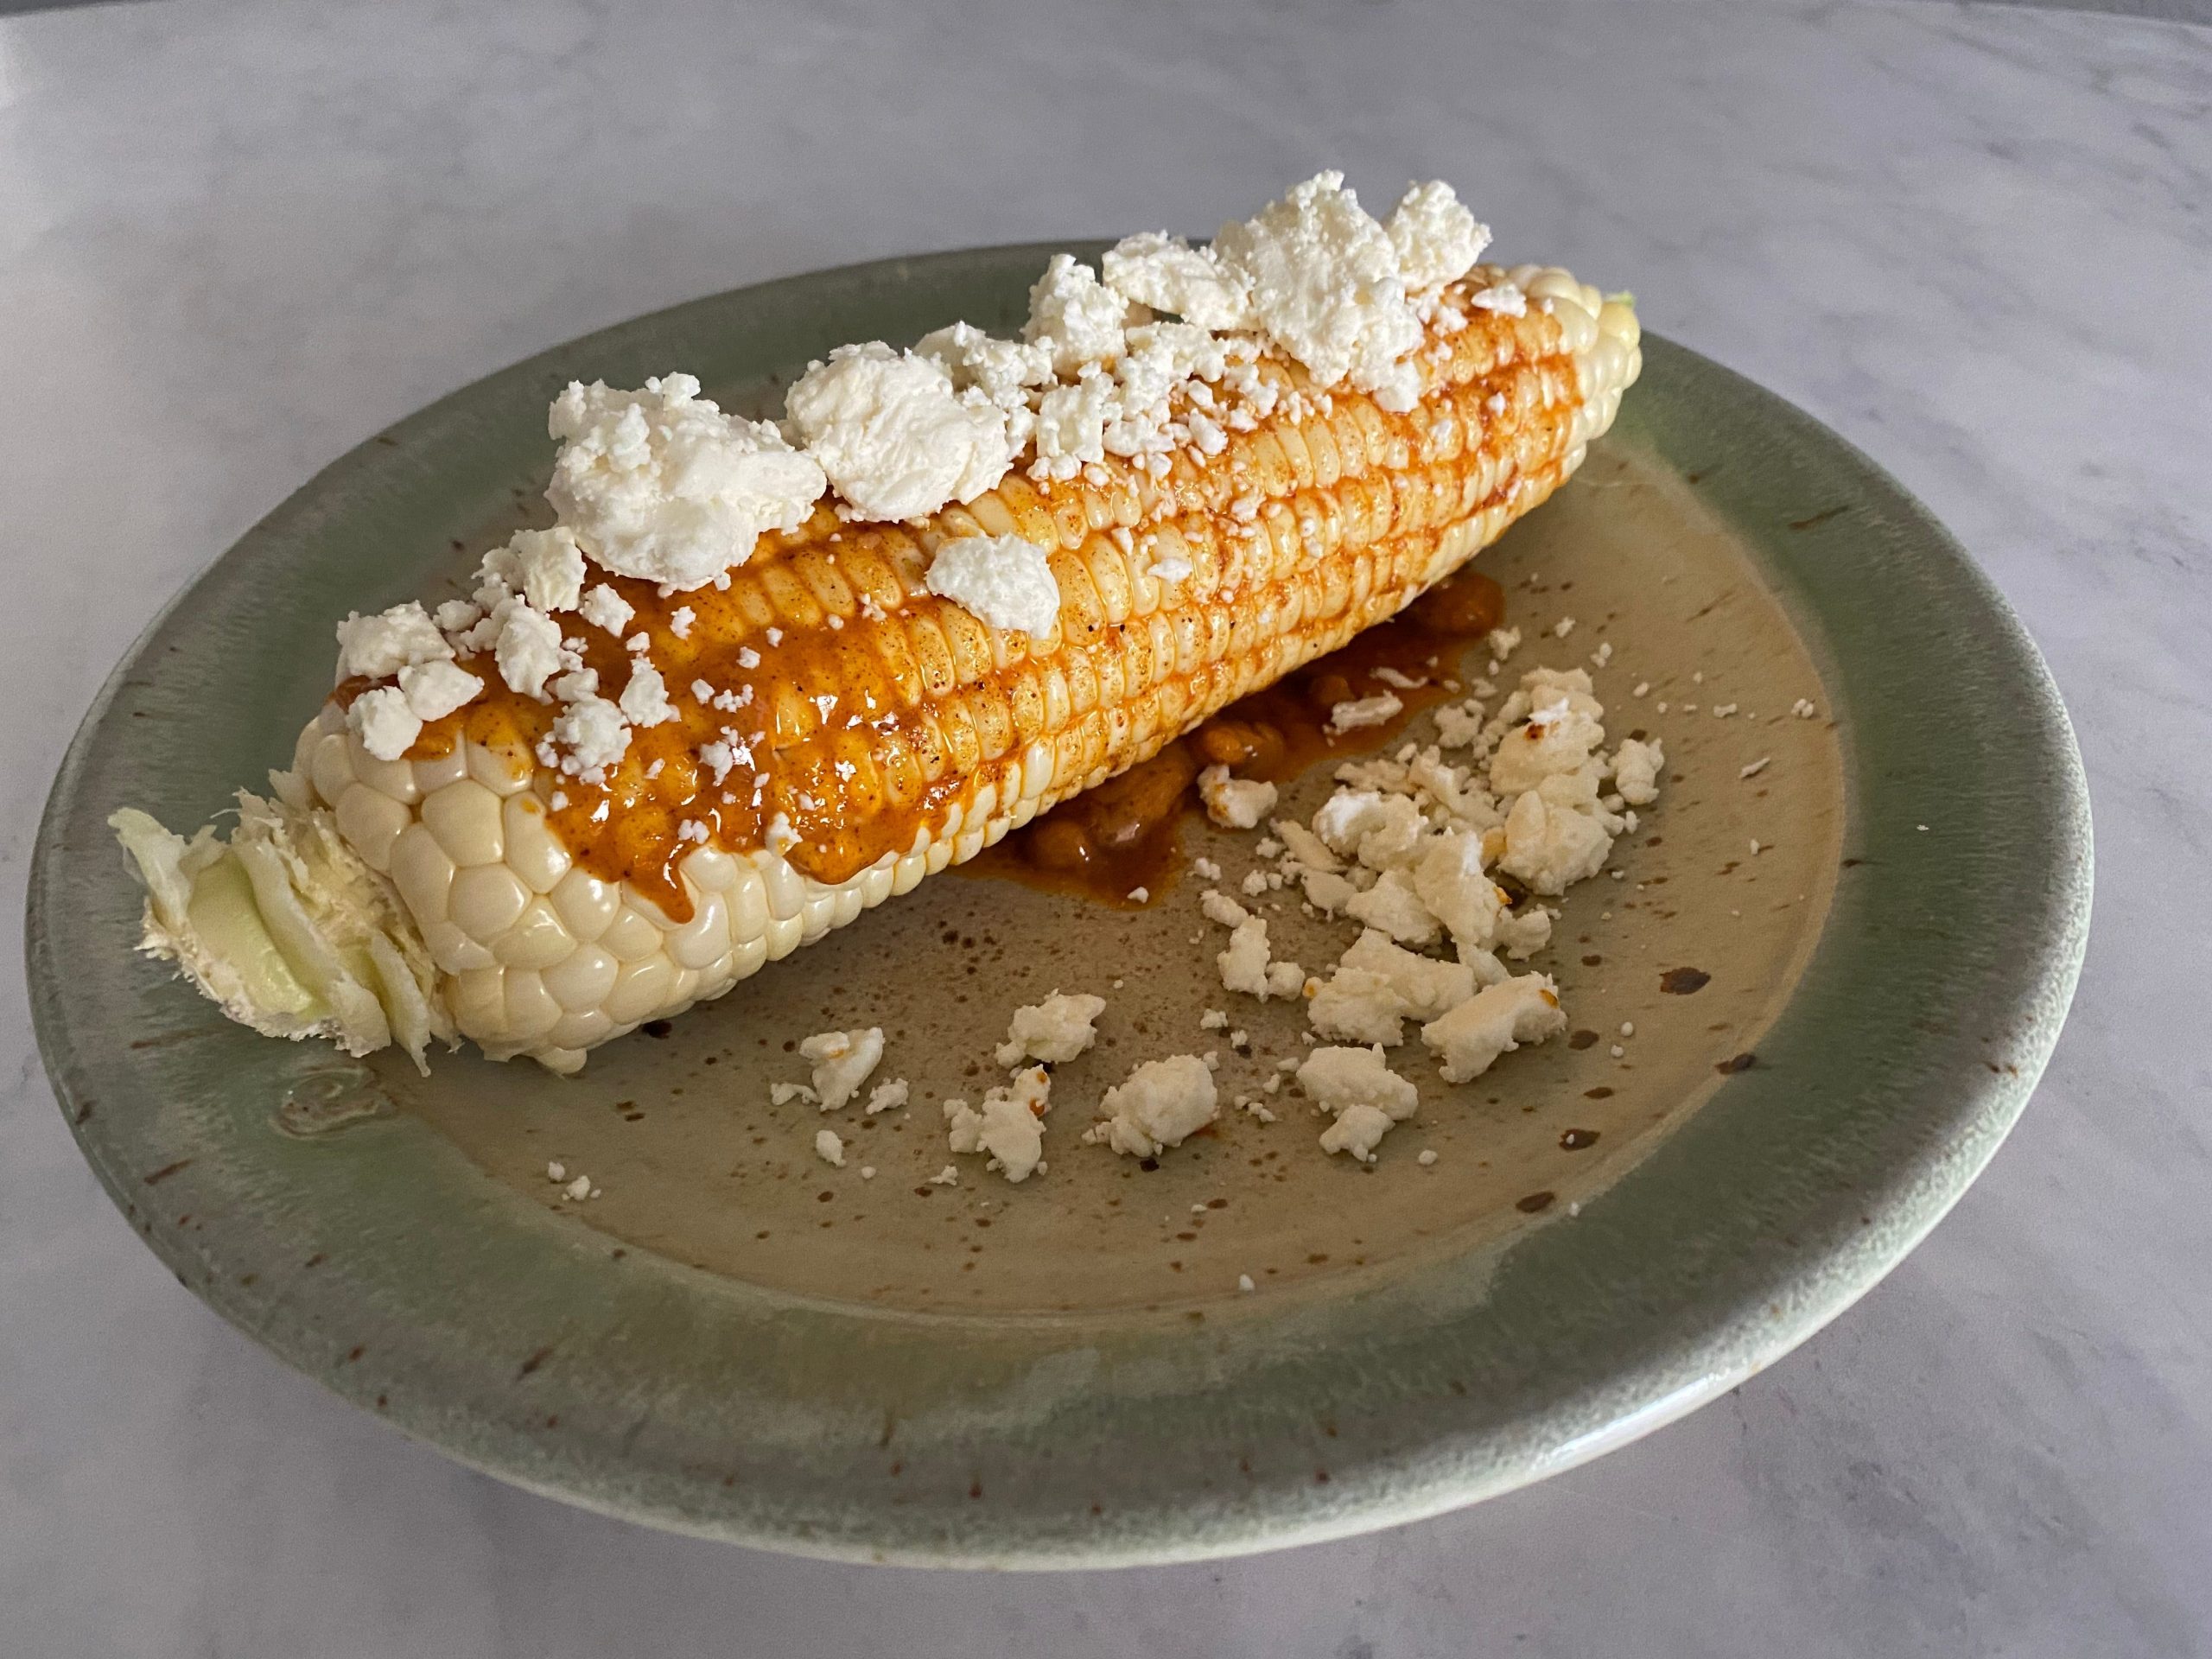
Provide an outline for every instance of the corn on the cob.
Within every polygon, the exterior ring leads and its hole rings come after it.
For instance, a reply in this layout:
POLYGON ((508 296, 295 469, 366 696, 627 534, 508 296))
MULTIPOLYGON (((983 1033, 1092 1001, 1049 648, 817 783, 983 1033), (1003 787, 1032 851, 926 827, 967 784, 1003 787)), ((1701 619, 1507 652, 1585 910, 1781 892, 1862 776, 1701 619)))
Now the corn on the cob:
MULTIPOLYGON (((720 710, 678 697, 679 718, 645 729, 603 786, 579 785, 536 758, 555 710, 532 699, 493 694, 432 725, 404 759, 377 760, 348 730, 340 695, 307 727, 267 814, 296 877, 290 899, 270 869, 246 870, 263 912, 315 896, 291 845, 326 824, 405 908, 384 917, 383 944, 326 953, 264 1029, 375 1046, 377 1020, 340 1018, 339 1000, 373 1001, 389 1033, 418 1054, 427 1037, 457 1030, 496 1058, 526 1055, 567 1071, 594 1045, 723 993, 750 974, 1158 749, 1208 715, 1390 615, 1485 545, 1573 473, 1641 367, 1634 311, 1557 270, 1477 270, 1467 286, 1514 282, 1530 302, 1521 316, 1478 308, 1420 353, 1425 392, 1404 415, 1341 386, 1325 395, 1280 355, 1261 367, 1294 397, 1210 458, 1179 450, 1164 475, 1114 460, 1061 482, 1020 475, 918 525, 843 524, 824 507, 803 528, 769 541, 722 588, 664 597, 650 583, 617 582, 672 688, 696 676, 734 695, 720 710), (948 537, 1011 533, 1047 548, 1063 601, 1057 630, 1036 638, 992 628, 925 587, 930 550, 948 537), (756 737, 734 790, 709 785, 697 755, 741 698, 756 737)), ((198 886, 235 857, 205 837, 166 850, 167 893, 149 866, 149 943, 176 951, 198 886)), ((128 826, 146 867, 151 820, 128 826)), ((203 989, 237 1003, 187 957, 203 989)), ((299 929, 268 918, 277 948, 299 929)))

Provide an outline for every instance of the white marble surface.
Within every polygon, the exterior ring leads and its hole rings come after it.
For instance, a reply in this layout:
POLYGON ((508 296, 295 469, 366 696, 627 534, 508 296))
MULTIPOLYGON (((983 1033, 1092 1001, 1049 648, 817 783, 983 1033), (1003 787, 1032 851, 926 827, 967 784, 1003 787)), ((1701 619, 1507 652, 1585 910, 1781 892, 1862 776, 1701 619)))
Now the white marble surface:
POLYGON ((545 344, 687 296, 811 266, 926 247, 1216 220, 1327 162, 1377 195, 1431 172, 1464 181, 1509 255, 1547 257, 1638 293, 1649 322, 1794 397, 1893 467, 1974 549, 2041 639, 2076 715, 2096 800, 2101 874, 2088 971, 2053 1068, 2012 1143, 1930 1243, 1838 1325, 1726 1400, 1603 1462, 1473 1511, 1367 1540, 1192 1569, 998 1579, 820 1566, 658 1535, 523 1495, 442 1462, 277 1366, 175 1286, 99 1193, 53 1109, 29 1039, 15 952, 0 960, 0 1649, 28 1656, 754 1655, 1537 1656, 2176 1655, 2212 1653, 2212 1089, 2202 1009, 2211 914, 2212 499, 2212 35, 2110 17, 1932 5, 1490 4, 1234 0, 1204 10, 1010 0, 667 5, 557 4, 261 7, 175 2, 0 21, 0 536, 10 592, 0 624, 0 902, 16 910, 40 799, 98 680, 166 595, 318 465, 431 397, 545 344))

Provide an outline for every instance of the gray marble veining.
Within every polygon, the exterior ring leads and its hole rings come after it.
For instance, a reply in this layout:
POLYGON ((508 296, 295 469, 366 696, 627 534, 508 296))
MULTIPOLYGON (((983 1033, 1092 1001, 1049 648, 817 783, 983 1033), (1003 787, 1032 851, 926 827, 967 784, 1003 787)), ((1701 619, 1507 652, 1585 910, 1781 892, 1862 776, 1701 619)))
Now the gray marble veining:
POLYGON ((1104 1575, 995 1579, 838 1568, 658 1535, 527 1497, 443 1463, 284 1371, 170 1282, 95 1188, 51 1106, 29 1040, 15 956, 0 963, 0 1647, 37 1656, 484 1656, 679 1652, 1277 1656, 2198 1655, 2212 1652, 2212 1134, 2202 1001, 2212 914, 2212 677, 2200 646, 2211 603, 2212 34, 2121 18, 1943 5, 1772 5, 1226 0, 1210 8, 940 0, 913 3, 274 7, 177 2, 0 20, 0 517, 10 583, 0 660, 0 901, 16 911, 39 803, 71 728, 106 669, 175 588, 319 464, 423 401, 535 348, 659 304, 780 272, 913 249, 1217 220, 1326 163, 1377 196, 1430 173, 1460 180, 1510 257, 1549 257, 1637 292, 1649 323, 1795 398, 1895 469, 1972 547, 2042 641, 2076 717, 2099 816, 2099 911, 2079 1003, 2046 1082, 2009 1147, 1932 1240, 1835 1327, 1719 1403, 1602 1462, 1477 1510, 1376 1537, 1223 1565, 1104 1575))

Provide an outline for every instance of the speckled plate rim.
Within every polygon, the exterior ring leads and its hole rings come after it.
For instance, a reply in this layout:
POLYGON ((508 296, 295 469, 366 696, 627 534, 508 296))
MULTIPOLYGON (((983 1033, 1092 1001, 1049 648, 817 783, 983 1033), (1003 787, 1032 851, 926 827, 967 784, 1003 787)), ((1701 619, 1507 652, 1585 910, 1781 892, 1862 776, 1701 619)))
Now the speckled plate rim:
MULTIPOLYGON (((784 374, 842 338, 912 336, 957 315, 1003 327, 1051 244, 897 259, 790 278, 678 306, 556 348, 434 404, 331 465, 217 561, 146 632, 97 697, 58 775, 33 862, 26 938, 35 1024, 58 1101, 102 1184, 182 1283, 284 1360, 454 1458, 525 1488, 654 1525, 826 1557, 995 1567, 1102 1566, 1199 1558, 1323 1539, 1426 1516, 1568 1468, 1682 1415, 1787 1352, 1867 1291, 1942 1217, 2018 1118, 2058 1034, 2085 950, 2092 879, 2088 792, 2065 711, 2031 640, 1993 588, 1931 516, 1871 461, 1799 410, 1717 365, 1655 337, 1613 438, 1656 454, 1736 531, 1815 655, 1845 748, 1847 860, 1821 942, 1754 1069, 1739 1074, 1613 1187, 1503 1249, 1429 1265, 1390 1283, 1091 1329, 1079 1320, 890 1314, 775 1294, 648 1257, 610 1261, 603 1241, 497 1187, 419 1125, 392 1128, 372 1149, 297 1147, 267 1131, 268 1109, 302 1051, 217 1030, 132 1044, 124 1033, 178 1025, 191 994, 120 950, 137 908, 103 820, 124 798, 194 823, 251 772, 220 734, 186 757, 156 729, 177 660, 238 659, 270 637, 323 638, 334 598, 365 609, 408 594, 436 554, 398 555, 424 524, 477 522, 543 442, 543 402, 572 374, 623 382, 682 363, 715 387, 784 374), (327 1231, 315 1200, 337 1186, 389 1202, 388 1227, 327 1231), (216 1218, 188 1230, 170 1217, 188 1205, 216 1218)), ((207 715, 283 728, 320 692, 321 656, 304 651, 207 715)))

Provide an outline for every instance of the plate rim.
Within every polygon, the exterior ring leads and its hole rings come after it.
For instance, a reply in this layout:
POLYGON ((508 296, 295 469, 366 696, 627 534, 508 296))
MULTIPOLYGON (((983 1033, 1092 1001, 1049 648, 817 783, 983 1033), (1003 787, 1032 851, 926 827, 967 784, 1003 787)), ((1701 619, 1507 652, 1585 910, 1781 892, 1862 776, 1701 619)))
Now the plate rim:
MULTIPOLYGON (((2033 948, 1987 966, 2020 1020, 2005 1070, 1961 1069, 1953 1098, 1925 1107, 1933 1135, 1866 1202, 1883 1224, 1866 1240, 1808 1243, 1774 1256, 1764 1276, 1780 1313, 1746 1322, 1743 1307, 1714 1314, 1672 1355, 1646 1355, 1647 1376, 1616 1372, 1635 1404, 1567 1392, 1522 1427, 1535 1442, 1497 1461, 1496 1432, 1342 1467, 1319 1493, 1276 1482, 1253 1504, 1165 1506, 1086 1538, 1079 1526, 1024 1534, 1040 1517, 1009 1499, 956 1536, 946 1530, 943 1504, 899 1514, 851 1500, 885 1524, 839 1529, 803 1515, 683 1504, 678 1489, 626 1480, 621 1451, 580 1437, 553 1459, 517 1440, 503 1423, 455 1420, 439 1401, 410 1399, 380 1414, 457 1461, 540 1494, 663 1528, 821 1557, 915 1564, 1058 1568, 1195 1560, 1323 1540, 1427 1517, 1574 1466, 1688 1414, 1796 1347, 1873 1287, 1942 1218, 1994 1154, 2024 1106, 2056 1042, 2086 953, 2094 862, 2088 796, 2071 724, 2040 653, 1997 588, 1931 513, 1864 452, 1791 404, 1711 359, 1647 334, 1647 375, 1684 374, 1766 422, 1779 446, 1796 445, 1840 466, 1860 493, 1975 610, 1977 643, 2003 671, 2043 774, 2041 936, 2033 948)), ((1033 266, 1048 252, 1104 245, 1055 240, 862 262, 713 294, 581 336, 464 386, 361 442, 321 470, 181 588, 141 633, 97 694, 70 744, 42 815, 27 886, 26 966, 37 1039, 58 1105, 105 1190, 189 1289, 280 1358, 359 1405, 375 1390, 402 1399, 405 1385, 376 1367, 343 1373, 319 1342, 237 1290, 181 1231, 137 1215, 130 1186, 143 1180, 112 1117, 87 1116, 88 1089, 57 951, 73 919, 58 887, 86 850, 66 844, 67 823, 92 786, 87 771, 127 681, 208 586, 242 554, 310 531, 327 502, 407 454, 408 441, 486 400, 557 385, 577 359, 622 359, 632 343, 739 306, 810 305, 839 287, 931 292, 978 270, 1033 266)), ((1798 990, 1815 974, 1843 903, 1840 891, 1798 990)))

